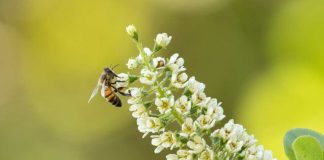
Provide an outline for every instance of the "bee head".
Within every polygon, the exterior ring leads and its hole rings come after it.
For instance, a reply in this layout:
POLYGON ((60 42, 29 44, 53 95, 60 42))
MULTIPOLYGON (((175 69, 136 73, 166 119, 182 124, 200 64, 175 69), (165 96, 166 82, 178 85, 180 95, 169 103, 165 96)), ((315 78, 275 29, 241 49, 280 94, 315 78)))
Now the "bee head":
POLYGON ((112 73, 113 72, 112 69, 108 68, 110 67, 105 67, 107 68, 104 68, 104 71, 107 73, 112 73))
POLYGON ((116 77, 118 77, 118 75, 116 75, 110 67, 106 67, 105 69, 104 67, 104 72, 108 74, 108 75, 112 75, 116 77))

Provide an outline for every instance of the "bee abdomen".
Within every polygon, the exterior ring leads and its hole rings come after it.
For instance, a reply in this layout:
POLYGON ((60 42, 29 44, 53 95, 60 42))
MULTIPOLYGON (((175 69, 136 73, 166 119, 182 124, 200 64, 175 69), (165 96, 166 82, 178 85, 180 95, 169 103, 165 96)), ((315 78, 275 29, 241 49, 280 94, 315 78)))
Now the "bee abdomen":
POLYGON ((108 92, 110 93, 106 92, 105 97, 106 98, 110 99, 111 98, 115 95, 114 94, 113 92, 108 92))
POLYGON ((117 107, 121 107, 122 104, 120 98, 117 96, 113 94, 110 94, 112 95, 106 98, 108 102, 109 102, 117 107))
POLYGON ((115 101, 116 97, 116 95, 112 94, 111 95, 107 97, 107 100, 112 103, 115 101))
POLYGON ((121 107, 122 105, 120 98, 117 96, 115 96, 114 101, 111 103, 117 107, 121 107))
POLYGON ((112 89, 107 87, 105 91, 105 97, 107 101, 111 103, 117 107, 121 107, 122 104, 120 99, 112 90, 112 89))

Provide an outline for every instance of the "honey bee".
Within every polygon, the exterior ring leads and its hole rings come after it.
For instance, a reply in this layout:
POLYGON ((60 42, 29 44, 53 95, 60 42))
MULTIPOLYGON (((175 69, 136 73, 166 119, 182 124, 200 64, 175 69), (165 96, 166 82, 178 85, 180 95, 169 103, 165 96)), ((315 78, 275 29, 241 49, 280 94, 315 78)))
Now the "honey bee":
POLYGON ((121 99, 118 97, 117 93, 119 93, 122 95, 126 96, 130 96, 130 94, 126 93, 125 93, 121 91, 123 88, 116 88, 114 85, 119 82, 126 82, 124 81, 120 81, 115 79, 120 77, 118 77, 118 76, 113 70, 117 65, 112 68, 109 67, 105 68, 104 69, 99 78, 98 82, 91 95, 88 101, 88 103, 95 97, 99 90, 100 85, 101 87, 101 96, 106 99, 106 100, 112 104, 117 107, 121 107, 122 105, 121 99))

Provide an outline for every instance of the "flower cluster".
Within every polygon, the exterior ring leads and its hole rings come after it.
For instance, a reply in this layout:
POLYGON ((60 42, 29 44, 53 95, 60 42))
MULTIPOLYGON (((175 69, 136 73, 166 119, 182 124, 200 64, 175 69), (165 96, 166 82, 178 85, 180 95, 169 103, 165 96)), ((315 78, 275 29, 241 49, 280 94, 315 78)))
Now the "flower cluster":
POLYGON ((172 38, 165 33, 158 34, 154 40, 155 44, 152 50, 148 48, 143 47, 139 40, 138 34, 135 27, 133 25, 126 27, 126 31, 136 44, 140 54, 136 57, 128 60, 127 67, 134 72, 138 71, 138 75, 122 73, 120 77, 124 82, 126 78, 128 83, 118 84, 124 87, 139 80, 140 87, 130 87, 127 92, 132 96, 128 100, 133 117, 137 119, 138 130, 143 134, 143 138, 150 134, 152 139, 152 145, 156 146, 155 153, 159 153, 165 149, 176 150, 174 154, 170 154, 166 156, 166 160, 190 160, 194 159, 203 160, 234 159, 269 160, 273 159, 270 151, 265 151, 262 146, 257 146, 254 137, 246 132, 242 125, 234 124, 234 120, 230 120, 223 128, 216 129, 216 124, 224 119, 223 109, 217 99, 207 96, 205 92, 205 84, 197 81, 195 77, 189 77, 185 72, 184 59, 180 57, 178 53, 174 54, 169 58, 160 57, 155 55, 159 50, 164 49, 170 44, 172 38), (171 127, 178 122, 178 129, 171 127))

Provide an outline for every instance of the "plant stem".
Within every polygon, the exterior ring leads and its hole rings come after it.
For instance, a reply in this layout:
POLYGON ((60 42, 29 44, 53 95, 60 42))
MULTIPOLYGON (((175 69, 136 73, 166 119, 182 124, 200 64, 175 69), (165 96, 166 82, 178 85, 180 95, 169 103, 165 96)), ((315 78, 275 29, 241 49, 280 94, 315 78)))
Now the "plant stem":
POLYGON ((147 56, 144 51, 143 45, 139 42, 136 42, 136 45, 138 49, 140 52, 140 54, 143 58, 143 60, 146 66, 150 69, 151 69, 151 65, 148 63, 147 56))
MULTIPOLYGON (((143 60, 146 66, 150 69, 152 69, 152 67, 147 58, 147 56, 144 51, 144 49, 141 43, 137 41, 136 40, 136 45, 137 47, 140 52, 140 54, 143 58, 143 60)), ((171 110, 172 115, 176 118, 177 121, 180 126, 184 123, 184 121, 181 115, 176 111, 174 107, 172 107, 171 110)), ((158 82, 156 82, 157 89, 161 96, 165 96, 165 94, 163 90, 161 88, 158 82)), ((155 46, 153 52, 157 52, 159 50, 155 50, 156 48, 155 46)), ((164 82, 164 80, 161 81, 164 82)))
POLYGON ((182 125, 184 121, 182 117, 182 116, 179 115, 177 111, 176 111, 174 107, 172 107, 171 111, 172 115, 176 118, 178 123, 179 123, 180 127, 182 125))

